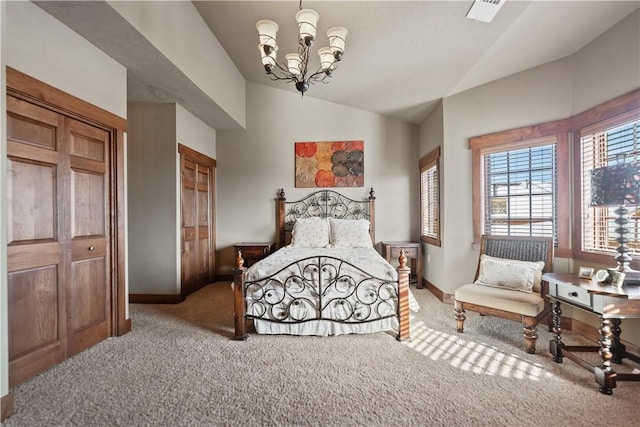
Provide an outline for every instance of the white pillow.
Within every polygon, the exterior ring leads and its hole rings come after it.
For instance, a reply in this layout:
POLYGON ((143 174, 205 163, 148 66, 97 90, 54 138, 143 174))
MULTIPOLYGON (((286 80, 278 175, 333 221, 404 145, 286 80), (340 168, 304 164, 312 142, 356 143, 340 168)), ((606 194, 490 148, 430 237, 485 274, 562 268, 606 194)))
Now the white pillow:
POLYGON ((530 293, 540 291, 540 286, 542 271, 544 267, 544 261, 534 262, 530 262, 499 258, 493 257, 483 254, 481 258, 478 278, 475 283, 479 285, 498 287, 530 293))
POLYGON ((368 220, 362 219, 349 220, 341 219, 329 218, 330 228, 330 244, 335 247, 373 247, 369 230, 370 228, 370 224, 368 220))
POLYGON ((329 244, 329 225, 327 220, 320 218, 314 217, 312 218, 303 218, 296 220, 292 232, 291 246, 296 247, 327 247, 329 244))

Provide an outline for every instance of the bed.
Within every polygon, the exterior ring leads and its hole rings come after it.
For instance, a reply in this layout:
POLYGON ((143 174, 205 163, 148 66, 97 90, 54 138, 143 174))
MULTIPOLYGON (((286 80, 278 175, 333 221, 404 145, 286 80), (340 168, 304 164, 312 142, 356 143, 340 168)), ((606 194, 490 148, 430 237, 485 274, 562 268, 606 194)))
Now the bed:
POLYGON ((395 269, 374 249, 375 235, 375 195, 372 188, 366 201, 357 201, 331 190, 317 191, 300 200, 293 202, 286 202, 284 190, 279 191, 277 199, 277 225, 279 250, 246 269, 240 250, 236 255, 234 274, 234 340, 247 339, 247 321, 253 321, 257 333, 267 334, 322 335, 359 334, 393 330, 397 332, 397 340, 410 340, 409 309, 410 302, 409 279, 410 268, 402 251, 398 260, 399 266, 395 269))

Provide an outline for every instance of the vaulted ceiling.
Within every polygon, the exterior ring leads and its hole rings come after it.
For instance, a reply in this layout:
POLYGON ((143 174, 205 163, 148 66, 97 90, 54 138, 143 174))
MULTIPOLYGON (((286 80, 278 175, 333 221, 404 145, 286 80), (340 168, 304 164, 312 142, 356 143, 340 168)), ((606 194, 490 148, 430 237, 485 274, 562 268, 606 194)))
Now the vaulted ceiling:
MULTIPOLYGON (((328 85, 313 85, 305 95, 388 115, 418 124, 440 98, 573 54, 640 6, 639 1, 527 1, 507 0, 490 24, 465 18, 474 1, 303 1, 302 6, 319 12, 318 36, 312 50, 327 45, 326 30, 333 26, 343 26, 349 30, 344 57, 328 85)), ((280 60, 286 53, 296 51, 297 24, 294 17, 299 7, 298 1, 194 1, 195 6, 246 80, 295 91, 292 84, 270 80, 261 66, 255 23, 261 19, 271 19, 280 25, 277 36, 280 60)))
MULTIPOLYGON (((503 77, 571 55, 612 27, 640 6, 640 1, 531 1, 507 0, 490 24, 465 18, 473 0, 429 1, 304 1, 302 7, 315 9, 320 15, 317 40, 313 47, 312 68, 318 67, 315 50, 327 44, 325 33, 330 26, 343 26, 349 30, 344 58, 328 84, 314 84, 305 95, 398 118, 407 122, 420 124, 439 99, 503 77)), ((217 129, 234 129, 238 126, 192 82, 113 10, 107 1, 66 2, 36 1, 37 4, 126 66, 128 70, 128 95, 130 100, 166 102, 177 102, 217 129)), ((280 59, 297 49, 297 27, 295 15, 299 8, 299 1, 192 1, 195 7, 246 80, 286 90, 296 91, 292 84, 279 81, 271 81, 262 68, 255 25, 258 20, 269 19, 279 23, 278 42, 280 59)), ((215 70, 211 70, 211 78, 216 78, 215 70)))

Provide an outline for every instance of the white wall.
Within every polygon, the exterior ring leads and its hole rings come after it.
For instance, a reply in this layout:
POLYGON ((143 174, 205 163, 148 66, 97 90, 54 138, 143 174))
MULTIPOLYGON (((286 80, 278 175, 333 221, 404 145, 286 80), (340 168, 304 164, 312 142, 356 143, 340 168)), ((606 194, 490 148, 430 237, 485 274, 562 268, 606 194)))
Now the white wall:
POLYGON ((110 6, 120 14, 172 62, 210 98, 243 127, 245 123, 245 80, 231 60, 222 46, 212 33, 191 2, 185 1, 164 2, 150 1, 109 1, 110 6))
POLYGON ((177 153, 176 136, 175 103, 131 103, 127 106, 129 110, 128 131, 128 196, 129 234, 128 238, 129 292, 133 294, 164 294, 175 295, 179 294, 179 275, 176 260, 180 258, 180 253, 176 245, 177 222, 176 195, 176 157, 177 153))
MULTIPOLYGON (((9 66, 123 118, 127 116, 126 95, 126 69, 101 51, 38 7, 29 2, 2 2, 0 4, 2 8, 0 62, 2 68, 1 99, 5 100, 5 66, 9 66)), ((2 253, 0 264, 1 275, 0 282, 0 352, 0 396, 8 393, 8 357, 7 348, 8 342, 6 326, 7 313, 6 298, 6 219, 4 215, 6 201, 4 196, 6 168, 6 135, 5 131, 6 109, 4 102, 0 102, 2 121, 0 137, 0 189, 0 200, 2 200, 0 226, 0 246, 2 253)))
POLYGON ((638 9, 571 57, 574 64, 572 103, 572 114, 577 114, 615 97, 629 92, 640 87, 640 9, 638 9))
POLYGON ((6 2, 6 34, 10 34, 6 44, 6 65, 14 68, 37 79, 106 110, 122 118, 126 118, 126 71, 124 67, 83 38, 31 2, 11 2, 6 2))
MULTIPOLYGON (((294 177, 294 142, 306 141, 364 140, 365 188, 336 188, 353 199, 366 199, 371 186, 376 192, 376 241, 418 239, 418 200, 419 196, 417 154, 417 127, 379 115, 307 97, 303 98, 294 93, 249 82, 247 86, 247 128, 243 131, 219 131, 217 139, 218 171, 217 214, 218 274, 230 274, 233 263, 233 243, 244 241, 270 241, 276 238, 275 219, 275 199, 279 188, 284 188, 287 200, 294 201, 310 193, 313 189, 296 189, 294 177)), ((323 90, 319 85, 312 90, 323 90)))

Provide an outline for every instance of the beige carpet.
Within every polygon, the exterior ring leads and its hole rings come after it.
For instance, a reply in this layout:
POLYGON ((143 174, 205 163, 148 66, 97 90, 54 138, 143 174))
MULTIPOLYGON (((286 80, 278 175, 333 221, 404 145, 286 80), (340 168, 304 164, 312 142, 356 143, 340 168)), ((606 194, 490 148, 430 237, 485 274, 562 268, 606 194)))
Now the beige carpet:
MULTIPOLYGON (((77 425, 82 426, 176 426, 203 425, 272 426, 536 426, 547 425, 574 426, 592 425, 637 426, 640 418, 640 383, 622 382, 611 397, 598 393, 592 374, 567 359, 561 366, 552 362, 547 350, 550 334, 541 329, 536 356, 523 353, 519 324, 469 313, 464 335, 455 333, 452 305, 442 304, 427 290, 413 290, 422 308, 412 319, 412 343, 398 343, 392 334, 328 337, 252 336, 245 342, 232 341, 232 292, 227 282, 207 286, 178 305, 131 305, 132 332, 122 337, 112 338, 13 389, 17 411, 5 424, 9 426, 77 425)), ((566 343, 576 343, 578 338, 567 333, 566 343)))

